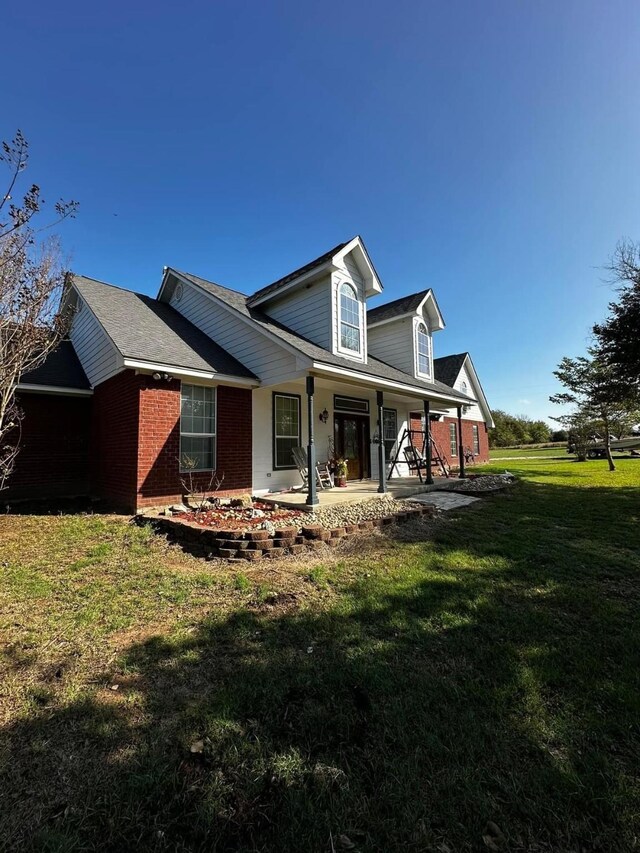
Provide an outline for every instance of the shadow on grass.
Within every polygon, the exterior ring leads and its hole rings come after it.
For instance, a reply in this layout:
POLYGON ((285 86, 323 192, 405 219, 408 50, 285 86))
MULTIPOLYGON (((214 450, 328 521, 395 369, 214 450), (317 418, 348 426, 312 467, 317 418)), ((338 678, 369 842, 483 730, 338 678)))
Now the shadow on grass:
POLYGON ((376 572, 365 554, 331 608, 313 613, 278 595, 220 619, 214 614, 188 632, 131 645, 95 690, 60 709, 46 691, 34 699, 33 714, 3 731, 1 850, 331 851, 349 848, 342 834, 360 851, 486 850, 487 821, 496 822, 508 839, 490 838, 497 850, 628 850, 637 831, 639 729, 637 592, 620 598, 610 581, 637 582, 637 556, 604 566, 586 564, 579 545, 587 533, 599 547, 613 531, 626 536, 622 549, 637 546, 635 490, 579 489, 544 484, 518 489, 434 526, 430 542, 391 543, 376 572), (596 524, 606 503, 609 526, 596 524))

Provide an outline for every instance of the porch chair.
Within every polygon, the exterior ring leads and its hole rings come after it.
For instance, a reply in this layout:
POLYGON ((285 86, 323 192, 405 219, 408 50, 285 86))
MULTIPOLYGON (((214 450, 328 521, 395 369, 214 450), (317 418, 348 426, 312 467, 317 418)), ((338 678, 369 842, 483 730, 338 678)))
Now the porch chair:
POLYGON ((412 445, 410 445, 403 448, 403 452, 410 471, 415 472, 423 470, 426 470, 427 464, 427 460, 419 449, 412 445))
MULTIPOLYGON (((292 454, 297 467, 303 482, 303 488, 308 488, 308 456, 306 447, 297 446, 292 449, 292 454)), ((316 476, 316 482, 321 489, 329 489, 333 487, 333 480, 327 462, 316 462, 315 470, 316 476)))

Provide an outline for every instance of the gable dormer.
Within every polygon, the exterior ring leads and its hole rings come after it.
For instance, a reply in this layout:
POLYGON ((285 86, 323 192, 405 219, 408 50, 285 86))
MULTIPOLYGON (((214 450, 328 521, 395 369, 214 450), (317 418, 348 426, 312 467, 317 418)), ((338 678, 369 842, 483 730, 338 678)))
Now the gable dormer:
POLYGON ((434 380, 433 353, 433 333, 443 329, 445 324, 432 290, 428 289, 372 309, 368 313, 368 331, 369 349, 372 355, 422 380, 430 381, 434 380))
POLYGON ((246 301, 249 307, 261 311, 294 331, 335 354, 361 362, 366 362, 367 344, 366 299, 381 292, 382 286, 364 245, 359 236, 348 242, 340 244, 310 263, 255 293, 246 301))

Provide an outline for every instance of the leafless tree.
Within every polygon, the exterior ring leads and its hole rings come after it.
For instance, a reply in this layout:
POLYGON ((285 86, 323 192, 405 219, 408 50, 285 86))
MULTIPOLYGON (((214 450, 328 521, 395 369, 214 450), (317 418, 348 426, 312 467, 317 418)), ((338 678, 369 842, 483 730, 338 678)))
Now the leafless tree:
POLYGON ((19 130, 12 142, 2 142, 0 161, 9 171, 8 186, 0 196, 0 489, 5 487, 19 451, 22 414, 16 400, 16 389, 22 375, 37 367, 58 343, 65 330, 67 319, 59 313, 60 297, 64 282, 64 271, 60 246, 55 236, 48 236, 43 233, 66 218, 76 216, 77 202, 58 201, 54 206, 55 216, 42 226, 37 218, 45 204, 38 186, 33 183, 16 203, 12 197, 29 163, 28 142, 19 130))

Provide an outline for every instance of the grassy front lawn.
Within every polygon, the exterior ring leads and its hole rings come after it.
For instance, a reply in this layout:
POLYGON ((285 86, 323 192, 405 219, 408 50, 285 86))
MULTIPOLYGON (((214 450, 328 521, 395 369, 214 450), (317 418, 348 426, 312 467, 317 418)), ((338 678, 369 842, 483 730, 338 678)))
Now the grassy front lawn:
POLYGON ((566 444, 556 447, 510 448, 492 448, 489 453, 491 459, 525 458, 542 459, 548 458, 571 459, 566 450, 566 444))
POLYGON ((0 686, 0 850, 77 851, 429 851, 514 850, 541 851, 624 851, 637 849, 640 832, 640 618, 640 460, 625 461, 610 475, 604 462, 576 463, 539 459, 508 466, 524 478, 513 490, 444 520, 400 529, 395 540, 372 535, 350 551, 315 562, 230 566, 196 561, 116 517, 1 517, 0 640, 3 650, 0 686))

